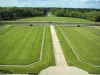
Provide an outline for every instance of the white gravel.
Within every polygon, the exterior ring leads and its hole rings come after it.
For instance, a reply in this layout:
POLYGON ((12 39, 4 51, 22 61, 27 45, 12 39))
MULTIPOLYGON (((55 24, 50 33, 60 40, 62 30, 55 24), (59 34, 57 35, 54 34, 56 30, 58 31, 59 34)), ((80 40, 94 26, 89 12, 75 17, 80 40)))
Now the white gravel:
POLYGON ((55 30, 53 25, 51 25, 50 28, 51 28, 51 32, 53 45, 55 58, 56 66, 63 67, 64 67, 68 68, 68 64, 66 63, 66 59, 65 58, 60 44, 55 30))

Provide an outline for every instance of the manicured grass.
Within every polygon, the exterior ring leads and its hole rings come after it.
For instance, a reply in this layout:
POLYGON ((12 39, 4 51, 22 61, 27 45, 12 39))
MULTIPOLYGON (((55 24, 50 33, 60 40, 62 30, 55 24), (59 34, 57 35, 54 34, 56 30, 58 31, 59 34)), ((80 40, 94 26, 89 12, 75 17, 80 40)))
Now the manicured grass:
MULTIPOLYGON (((9 52, 14 56, 18 56, 17 57, 19 61, 18 63, 17 61, 16 59, 15 61, 17 62, 13 63, 15 62, 11 62, 9 61, 11 65, 11 63, 17 64, 19 63, 20 64, 29 64, 38 60, 39 60, 39 56, 41 43, 42 39, 40 38, 43 36, 43 32, 44 26, 21 26, 14 28, 13 32, 10 31, 9 34, 8 33, 4 35, 8 35, 12 34, 13 34, 13 38, 15 36, 19 36, 18 37, 16 40, 18 44, 19 43, 18 47, 16 44, 17 47, 15 47, 14 46, 14 50, 11 51, 13 52, 9 52), (27 58, 24 60, 22 60, 20 58, 27 58), (18 55, 19 56, 15 55, 15 54, 16 51, 18 55), (17 50, 19 49, 20 49, 20 48, 24 50, 17 50), (20 38, 21 41, 18 41, 20 38), (22 42, 24 40, 26 41, 22 42), (16 48, 17 48, 16 50, 15 48, 16 48)), ((44 39, 43 55, 42 60, 40 62, 26 66, 0 66, 0 69, 5 69, 14 73, 38 73, 45 68, 47 68, 47 67, 55 65, 53 50, 52 42, 51 37, 50 29, 47 25, 46 28, 44 39)), ((13 60, 15 59, 12 57, 10 57, 11 55, 10 53, 9 58, 8 60, 11 58, 13 58, 13 60)), ((10 35, 8 39, 10 38, 12 39, 10 35)), ((11 43, 14 43, 11 41, 10 39, 11 43)), ((9 62, 4 63, 6 64, 9 62)), ((1 36, 0 39, 2 39, 1 36)), ((17 38, 16 37, 14 38, 13 39, 17 38)), ((2 51, 1 48, 0 50, 2 51)), ((7 44, 6 46, 8 46, 7 44)), ((6 40, 6 37, 5 38, 6 40)), ((8 59, 8 56, 7 57, 8 59)))
POLYGON ((66 17, 62 17, 50 16, 49 17, 47 16, 43 17, 35 17, 22 19, 16 20, 17 21, 54 21, 65 22, 69 22, 82 23, 95 23, 93 22, 88 20, 76 18, 66 17))
POLYGON ((0 35, 5 33, 15 27, 14 25, 10 26, 11 25, 2 25, 4 26, 0 26, 0 35))
POLYGON ((34 27, 26 26, 22 26, 24 27, 18 26, 15 27, 17 28, 14 28, 6 34, 4 34, 4 35, 0 37, 0 64, 4 64, 8 65, 9 64, 14 65, 12 64, 17 64, 21 65, 22 63, 22 65, 27 64, 31 64, 29 63, 35 62, 39 60, 39 54, 40 56, 39 52, 40 54, 41 44, 43 32, 43 27, 39 26, 41 27, 32 26, 34 27))
POLYGON ((63 49, 64 54, 69 65, 72 66, 74 65, 75 66, 85 70, 89 72, 90 73, 95 73, 99 74, 100 72, 100 67, 95 67, 98 66, 100 66, 100 53, 99 55, 100 51, 100 30, 96 28, 92 27, 72 27, 60 26, 58 27, 59 26, 55 27, 59 40, 63 42, 60 42, 61 45, 63 49), (67 39, 68 39, 70 44, 73 48, 75 52, 82 62, 83 61, 87 63, 80 62, 75 55, 68 43, 65 39, 62 34, 63 33, 67 39), (91 64, 96 65, 96 66, 88 65, 91 64), (90 64, 85 64, 88 63, 90 64), (62 31, 62 33, 60 32, 62 31), (60 30, 61 28, 61 31, 60 30))
POLYGON ((0 25, 0 28, 2 28, 6 25, 0 25))

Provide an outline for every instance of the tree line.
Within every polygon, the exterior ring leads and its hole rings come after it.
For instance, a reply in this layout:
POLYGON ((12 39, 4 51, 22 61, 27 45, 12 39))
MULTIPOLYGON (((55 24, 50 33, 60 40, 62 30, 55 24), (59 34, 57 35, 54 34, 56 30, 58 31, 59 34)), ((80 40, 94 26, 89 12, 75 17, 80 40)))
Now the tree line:
POLYGON ((69 17, 80 18, 89 20, 97 22, 100 22, 100 9, 87 9, 73 8, 50 8, 51 13, 56 16, 61 17, 69 17))
POLYGON ((60 17, 69 17, 80 18, 89 20, 97 22, 100 22, 100 9, 88 9, 74 8, 39 8, 25 7, 0 7, 0 20, 14 20, 22 18, 34 17, 39 16, 44 16, 48 13, 46 12, 50 12, 54 15, 60 17))
POLYGON ((38 16, 42 16, 46 15, 47 11, 46 12, 46 8, 39 8, 25 7, 0 7, 0 20, 13 20, 21 18, 32 17, 38 16))

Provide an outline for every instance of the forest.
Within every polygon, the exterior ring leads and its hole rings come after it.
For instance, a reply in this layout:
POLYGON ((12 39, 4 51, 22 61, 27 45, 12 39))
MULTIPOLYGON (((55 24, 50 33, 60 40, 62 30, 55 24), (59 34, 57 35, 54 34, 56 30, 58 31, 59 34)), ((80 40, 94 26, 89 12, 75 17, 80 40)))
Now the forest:
POLYGON ((53 15, 60 17, 69 17, 80 18, 90 20, 96 22, 100 22, 100 9, 89 9, 83 8, 85 9, 79 8, 51 8, 50 10, 53 15))
POLYGON ((14 20, 22 18, 26 18, 40 16, 46 16, 49 11, 52 15, 54 15, 58 17, 69 17, 80 18, 85 19, 96 22, 100 22, 100 9, 96 9, 82 8, 49 8, 43 7, 45 8, 40 8, 26 7, 0 7, 0 20, 14 20))
POLYGON ((10 8, 6 7, 0 7, 0 20, 13 20, 21 18, 25 18, 37 16, 42 16, 46 15, 46 9, 44 8, 39 8, 25 7, 8 7, 10 8))

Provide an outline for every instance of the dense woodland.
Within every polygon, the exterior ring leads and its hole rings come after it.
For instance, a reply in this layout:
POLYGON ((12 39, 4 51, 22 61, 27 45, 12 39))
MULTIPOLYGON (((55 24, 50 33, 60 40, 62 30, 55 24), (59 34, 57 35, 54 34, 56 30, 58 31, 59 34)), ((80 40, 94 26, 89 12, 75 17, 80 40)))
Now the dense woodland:
POLYGON ((47 8, 49 9, 45 8, 39 8, 25 7, 0 7, 0 20, 13 20, 21 18, 35 17, 38 16, 45 16, 48 12, 48 11, 52 13, 54 15, 60 17, 68 17, 81 18, 97 22, 100 22, 100 9, 85 9, 75 8, 77 9, 73 8, 47 8))
POLYGON ((77 9, 69 8, 51 8, 50 10, 52 14, 60 17, 68 17, 81 18, 93 21, 98 22, 100 22, 100 9, 83 9, 75 8, 77 9))
POLYGON ((46 15, 46 9, 44 8, 38 8, 24 7, 19 7, 21 8, 17 7, 8 7, 10 8, 4 7, 0 7, 0 20, 13 20, 21 18, 31 17, 38 16, 42 16, 46 15))

